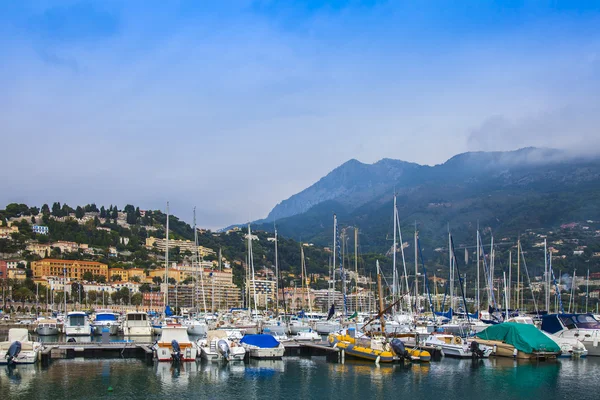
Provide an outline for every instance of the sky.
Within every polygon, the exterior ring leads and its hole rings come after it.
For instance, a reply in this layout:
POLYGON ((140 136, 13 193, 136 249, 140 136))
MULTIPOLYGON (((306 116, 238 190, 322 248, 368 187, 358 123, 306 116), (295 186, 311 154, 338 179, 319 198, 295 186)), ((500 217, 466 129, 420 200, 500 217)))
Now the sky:
POLYGON ((39 206, 44 203, 139 205, 142 209, 164 209, 168 200, 174 214, 191 223, 193 206, 197 207, 197 225, 214 229, 265 217, 276 204, 307 187, 352 157, 369 164, 388 157, 434 166, 463 151, 508 150, 529 146, 553 147, 588 153, 600 148, 600 1, 466 1, 215 1, 127 1, 0 1, 0 208, 13 201, 39 206))

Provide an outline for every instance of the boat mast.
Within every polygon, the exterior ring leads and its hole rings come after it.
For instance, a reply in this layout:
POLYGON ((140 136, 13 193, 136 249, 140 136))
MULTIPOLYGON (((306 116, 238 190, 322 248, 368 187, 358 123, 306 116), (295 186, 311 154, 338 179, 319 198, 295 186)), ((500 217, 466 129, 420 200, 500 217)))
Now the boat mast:
POLYGON ((515 306, 518 310, 519 309, 521 308, 519 303, 520 297, 520 236, 517 243, 517 282, 515 300, 515 306))
MULTIPOLYGON (((198 264, 196 270, 196 274, 198 274, 198 267, 200 267, 199 272, 201 287, 204 312, 207 313, 206 301, 204 284, 203 275, 204 269, 202 265, 202 261, 199 252, 198 239, 197 235, 195 207, 194 208, 194 223, 195 239, 196 259, 198 264)), ((196 295, 195 293, 196 301, 197 305, 197 277, 196 279, 195 287, 196 295)), ((211 292, 214 301, 215 296, 214 291, 211 292)), ((221 254, 219 249, 219 263, 220 261, 220 254, 221 254)))
MULTIPOLYGON (((397 231, 397 225, 396 227, 397 220, 396 195, 394 192, 393 206, 394 204, 393 217, 394 221, 393 226, 394 231, 393 234, 393 275, 392 298, 392 302, 395 303, 397 296, 398 280, 396 264, 397 242, 397 237, 396 239, 397 231)), ((394 306, 395 312, 398 307, 394 306)))
POLYGON ((354 232, 354 237, 355 259, 355 296, 356 294, 355 300, 356 312, 360 312, 359 294, 358 285, 358 229, 359 228, 355 227, 354 232))
POLYGON ((279 285, 279 278, 278 257, 278 245, 277 230, 275 226, 274 226, 275 248, 275 264, 276 296, 276 309, 275 313, 277 318, 279 315, 279 289, 278 291, 279 285))
MULTIPOLYGON (((412 315, 411 299, 410 289, 409 287, 407 270, 406 265, 406 260, 405 258, 403 242, 398 212, 396 210, 396 216, 398 232, 398 237, 400 244, 400 249, 402 258, 404 277, 405 282, 406 286, 406 292, 408 308, 410 314, 412 315)), ((399 281, 399 289, 400 289, 401 285, 399 281)), ((401 289, 399 291, 398 291, 401 296, 401 289)))
POLYGON ((336 262, 337 240, 337 229, 336 216, 334 213, 334 222, 333 237, 332 256, 331 279, 330 291, 332 298, 332 302, 334 306, 335 303, 335 276, 336 262))
MULTIPOLYGON (((254 304, 256 310, 258 307, 257 302, 256 284, 255 281, 255 274, 253 262, 252 240, 251 229, 250 224, 248 224, 248 232, 249 254, 251 273, 253 292, 254 304)), ((255 314, 256 316, 256 311, 255 309, 255 314)))
POLYGON ((164 306, 164 311, 163 315, 166 319, 166 308, 168 304, 168 292, 169 286, 168 275, 169 253, 169 203, 167 200, 166 217, 166 239, 165 262, 165 283, 164 306))
MULTIPOLYGON (((454 307, 454 301, 453 303, 454 297, 454 260, 452 252, 451 241, 451 234, 449 228, 448 231, 449 254, 449 269, 450 267, 449 274, 449 284, 450 306, 451 311, 454 307)), ((436 290, 437 288, 437 283, 436 285, 436 290)))
POLYGON ((194 279, 194 293, 192 297, 192 310, 198 311, 194 308, 197 307, 197 295, 198 295, 197 291, 198 287, 197 288, 198 272, 198 242, 197 238, 196 217, 196 206, 193 209, 193 220, 194 240, 194 244, 195 248, 194 257, 195 257, 192 262, 192 266, 194 279), (194 260, 197 263, 194 267, 194 260))
POLYGON ((476 282, 476 312, 479 313, 480 309, 480 244, 479 227, 478 225, 477 232, 477 256, 476 254, 477 260, 476 282))
POLYGON ((418 286, 418 235, 416 221, 415 222, 414 238, 415 258, 415 310, 418 315, 419 313, 419 307, 418 286))
POLYGON ((585 312, 588 313, 588 309, 589 291, 589 268, 587 271, 586 288, 586 305, 585 312))
POLYGON ((508 306, 507 310, 510 309, 511 297, 511 290, 512 270, 512 252, 513 251, 509 250, 509 258, 508 279, 508 284, 506 289, 507 291, 506 295, 507 297, 508 306))
POLYGON ((383 312, 384 310, 383 293, 381 281, 381 276, 379 264, 379 263, 378 259, 376 262, 377 278, 377 283, 379 302, 380 323, 381 327, 381 331, 384 336, 385 334, 385 320, 383 312))
POLYGON ((548 261, 547 242, 545 238, 544 240, 544 270, 545 292, 545 309, 548 313, 549 312, 550 306, 549 304, 550 300, 550 291, 548 277, 548 261))

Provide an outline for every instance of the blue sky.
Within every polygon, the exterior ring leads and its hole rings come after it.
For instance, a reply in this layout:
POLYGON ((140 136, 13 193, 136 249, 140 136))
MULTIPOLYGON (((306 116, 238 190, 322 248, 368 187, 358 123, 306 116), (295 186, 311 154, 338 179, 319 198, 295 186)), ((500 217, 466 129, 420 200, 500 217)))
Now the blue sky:
POLYGON ((0 169, 0 205, 15 201, 31 204, 58 201, 74 204, 135 204, 145 208, 163 208, 167 199, 178 216, 191 221, 192 206, 197 205, 199 225, 214 228, 264 217, 276 203, 305 188, 351 157, 370 163, 385 157, 430 164, 440 163, 457 153, 475 150, 506 150, 533 145, 594 152, 599 148, 600 105, 600 2, 586 1, 305 1, 103 1, 5 1, 0 3, 0 125, 3 165, 0 169))

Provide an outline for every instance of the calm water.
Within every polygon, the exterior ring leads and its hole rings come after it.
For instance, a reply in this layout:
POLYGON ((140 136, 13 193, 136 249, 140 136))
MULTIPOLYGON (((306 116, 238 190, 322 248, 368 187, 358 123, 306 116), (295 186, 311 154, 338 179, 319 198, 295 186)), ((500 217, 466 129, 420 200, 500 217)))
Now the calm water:
POLYGON ((247 365, 241 364, 219 365, 204 363, 188 363, 177 369, 166 363, 149 366, 138 360, 109 359, 105 360, 62 360, 53 362, 50 367, 22 366, 14 370, 0 368, 0 399, 89 399, 102 398, 157 399, 171 397, 175 399, 275 399, 279 398, 292 399, 399 399, 405 397, 416 399, 496 400, 522 398, 545 400, 556 399, 600 399, 600 359, 574 360, 539 363, 518 363, 508 359, 494 359, 476 362, 447 359, 427 365, 412 364, 375 367, 371 363, 351 362, 344 364, 328 363, 322 358, 289 358, 282 361, 254 361, 247 365))

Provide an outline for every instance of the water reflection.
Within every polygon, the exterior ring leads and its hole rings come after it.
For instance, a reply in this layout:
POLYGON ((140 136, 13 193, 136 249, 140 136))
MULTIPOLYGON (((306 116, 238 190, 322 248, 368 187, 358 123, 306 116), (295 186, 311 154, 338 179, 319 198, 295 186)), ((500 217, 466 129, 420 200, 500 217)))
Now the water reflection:
MULTIPOLYGON (((2 371, 0 374, 0 387, 2 391, 9 391, 15 394, 23 394, 29 390, 34 378, 39 370, 39 366, 34 364, 30 365, 23 365, 1 366, 2 371)), ((1 394, 0 397, 4 397, 1 394)))

